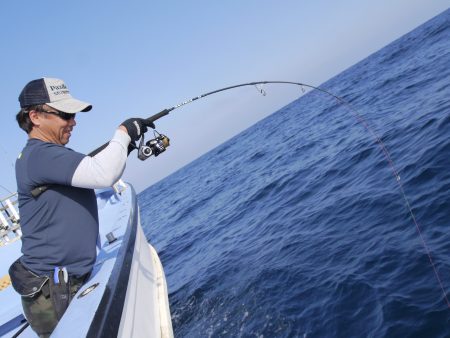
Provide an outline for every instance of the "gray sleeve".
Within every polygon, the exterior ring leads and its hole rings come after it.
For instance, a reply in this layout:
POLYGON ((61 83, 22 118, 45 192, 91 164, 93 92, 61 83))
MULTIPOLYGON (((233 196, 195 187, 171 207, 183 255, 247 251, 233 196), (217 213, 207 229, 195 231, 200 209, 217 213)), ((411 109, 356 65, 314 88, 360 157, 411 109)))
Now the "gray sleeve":
POLYGON ((127 133, 118 129, 107 147, 93 157, 85 156, 76 169, 72 178, 71 186, 86 188, 104 188, 109 187, 119 180, 125 168, 127 156, 127 149, 131 140, 127 133))

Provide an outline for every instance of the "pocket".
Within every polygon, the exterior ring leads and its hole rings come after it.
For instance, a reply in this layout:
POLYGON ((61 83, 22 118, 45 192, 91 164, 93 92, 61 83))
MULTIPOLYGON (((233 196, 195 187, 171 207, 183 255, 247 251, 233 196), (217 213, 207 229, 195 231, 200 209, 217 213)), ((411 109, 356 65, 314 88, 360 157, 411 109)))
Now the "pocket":
POLYGON ((53 307, 56 312, 58 320, 60 320, 68 307, 71 300, 71 282, 69 277, 65 268, 55 268, 50 277, 49 281, 50 297, 53 303, 53 307))
POLYGON ((41 291, 42 288, 49 279, 49 277, 45 276, 39 276, 30 271, 24 267, 19 258, 11 265, 9 269, 9 273, 12 285, 16 292, 25 297, 32 297, 36 294, 41 291))

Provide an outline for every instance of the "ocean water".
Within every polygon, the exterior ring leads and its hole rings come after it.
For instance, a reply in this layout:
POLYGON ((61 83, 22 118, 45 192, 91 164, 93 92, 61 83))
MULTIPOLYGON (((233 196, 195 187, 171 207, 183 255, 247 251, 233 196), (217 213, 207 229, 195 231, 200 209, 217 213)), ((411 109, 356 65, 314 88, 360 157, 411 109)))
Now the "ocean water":
MULTIPOLYGON (((176 337, 450 337, 450 310, 393 173, 380 147, 373 136, 346 106, 318 91, 309 91, 298 99, 138 195, 143 226, 147 237, 159 252, 167 277, 174 332, 176 337)), ((358 110, 372 130, 381 138, 390 153, 446 293, 450 290, 450 9, 360 62, 320 86, 342 97, 358 110)))

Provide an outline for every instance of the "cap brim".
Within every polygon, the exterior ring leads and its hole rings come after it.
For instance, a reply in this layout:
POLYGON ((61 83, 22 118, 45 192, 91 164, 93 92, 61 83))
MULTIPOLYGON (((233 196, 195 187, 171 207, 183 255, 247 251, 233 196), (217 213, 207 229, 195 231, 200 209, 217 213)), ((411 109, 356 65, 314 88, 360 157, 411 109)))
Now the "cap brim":
POLYGON ((71 113, 86 112, 91 110, 92 109, 92 105, 88 103, 72 98, 68 98, 68 99, 58 101, 50 103, 45 104, 53 108, 66 113, 71 113))

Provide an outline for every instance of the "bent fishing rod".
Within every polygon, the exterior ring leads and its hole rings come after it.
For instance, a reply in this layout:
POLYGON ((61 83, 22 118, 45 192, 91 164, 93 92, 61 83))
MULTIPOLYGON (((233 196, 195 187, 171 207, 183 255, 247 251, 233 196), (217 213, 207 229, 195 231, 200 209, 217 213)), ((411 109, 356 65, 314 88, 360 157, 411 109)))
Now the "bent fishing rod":
MULTIPOLYGON (((425 251, 428 257, 448 308, 450 309, 450 302, 432 257, 414 213, 404 190, 400 177, 388 151, 382 140, 376 134, 364 118, 349 102, 325 89, 304 83, 287 81, 257 81, 230 86, 211 91, 182 102, 170 108, 167 108, 154 115, 150 116, 146 120, 151 123, 167 115, 174 110, 193 102, 211 95, 237 88, 248 86, 255 86, 260 93, 265 97, 266 93, 259 85, 272 84, 283 84, 300 86, 304 92, 305 87, 321 92, 335 99, 340 104, 348 108, 361 125, 369 132, 378 144, 384 155, 394 176, 410 216, 415 226, 425 251)), ((168 137, 159 133, 154 129, 155 138, 144 144, 144 134, 141 137, 140 143, 138 149, 138 159, 145 160, 151 156, 157 156, 166 150, 170 143, 168 137)), ((87 155, 94 156, 106 147, 110 143, 107 142, 87 155)), ((43 191, 47 190, 48 186, 44 186, 35 188, 36 196, 40 195, 43 191)))
MULTIPOLYGON (((330 92, 318 87, 299 82, 281 81, 259 81, 255 82, 251 82, 226 87, 209 92, 205 93, 182 102, 170 108, 167 108, 154 115, 145 119, 152 123, 157 120, 167 115, 172 111, 183 106, 198 100, 217 93, 241 87, 250 86, 255 86, 260 93, 265 97, 266 93, 262 87, 258 87, 258 85, 273 84, 285 84, 296 85, 301 87, 305 87, 317 90, 323 92, 339 101, 342 104, 349 106, 355 114, 357 113, 346 101, 330 92)), ((96 149, 87 155, 93 156, 105 148, 110 142, 106 142, 106 143, 96 149)))
MULTIPOLYGON (((205 93, 182 102, 170 108, 167 108, 154 115, 147 118, 146 120, 151 123, 167 115, 172 111, 195 101, 211 95, 237 88, 249 86, 255 86, 258 91, 265 97, 266 93, 262 87, 258 87, 258 85, 273 84, 283 84, 301 86, 303 93, 305 87, 319 91, 337 100, 341 104, 347 107, 355 117, 366 129, 378 143, 397 181, 399 181, 400 177, 395 167, 388 151, 384 144, 371 128, 359 112, 347 101, 331 92, 319 87, 304 83, 288 81, 255 81, 257 82, 252 82, 235 85, 222 88, 205 93)), ((144 146, 144 137, 142 134, 139 147, 136 147, 132 142, 131 146, 138 149, 138 158, 144 160, 153 155, 158 156, 170 144, 170 140, 164 135, 155 132, 155 138, 149 141, 144 146)), ((106 147, 110 143, 108 141, 87 155, 94 156, 106 147)), ((448 304, 450 309, 450 301, 448 304)))

